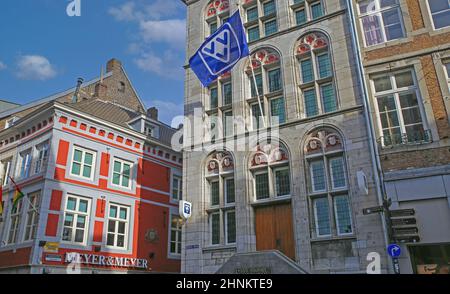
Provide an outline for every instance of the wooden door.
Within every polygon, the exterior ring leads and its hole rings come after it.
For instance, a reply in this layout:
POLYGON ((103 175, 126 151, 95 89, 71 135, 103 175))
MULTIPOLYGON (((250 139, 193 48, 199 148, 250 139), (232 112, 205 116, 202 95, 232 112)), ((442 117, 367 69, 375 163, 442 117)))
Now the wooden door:
POLYGON ((255 209, 255 220, 256 242, 256 247, 257 251, 276 249, 280 251, 293 260, 295 259, 295 247, 293 230, 293 226, 291 204, 283 204, 260 207, 255 209))

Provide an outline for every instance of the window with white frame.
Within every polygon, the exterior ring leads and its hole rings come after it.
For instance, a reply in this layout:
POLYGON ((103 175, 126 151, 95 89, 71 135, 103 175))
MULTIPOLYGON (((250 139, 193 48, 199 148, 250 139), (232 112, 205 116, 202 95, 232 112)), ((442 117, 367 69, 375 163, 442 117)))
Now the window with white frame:
POLYGON ((182 219, 177 215, 171 215, 170 237, 169 243, 170 250, 170 254, 174 254, 178 255, 181 254, 182 238, 182 219))
POLYGON ((118 186, 126 188, 130 188, 131 186, 131 171, 132 163, 121 159, 115 158, 113 164, 113 171, 112 184, 118 186))
POLYGON ((19 240, 19 233, 21 220, 21 216, 23 203, 23 198, 19 200, 18 199, 17 205, 13 206, 10 215, 10 220, 8 234, 7 243, 10 244, 14 244, 18 242, 19 240))
POLYGON ((229 12, 229 0, 212 0, 207 4, 205 13, 206 25, 206 37, 216 32, 219 27, 225 22, 227 21, 230 15, 229 12))
POLYGON ((32 149, 28 149, 19 153, 18 167, 17 171, 17 175, 19 179, 24 179, 30 176, 30 173, 32 161, 32 149))
POLYGON ((26 218, 25 232, 24 241, 27 241, 35 239, 37 231, 39 218, 39 211, 41 195, 41 191, 37 191, 27 195, 29 201, 28 202, 28 206, 26 218))
POLYGON ((245 17, 244 18, 245 22, 243 23, 247 30, 248 42, 256 41, 262 37, 270 36, 278 32, 277 13, 276 0, 254 0, 252 1, 247 1, 243 4, 245 17))
POLYGON ((176 201, 181 200, 182 200, 182 179, 180 176, 176 176, 174 175, 172 179, 172 199, 176 201))
POLYGON ((350 201, 348 192, 347 173, 345 163, 345 154, 343 149, 341 137, 333 129, 327 128, 314 131, 309 134, 304 150, 306 157, 306 165, 309 171, 307 179, 308 183, 308 191, 313 218, 312 223, 313 223, 312 232, 314 237, 326 237, 346 235, 353 233, 350 201))
POLYGON ((251 156, 250 169, 253 177, 254 199, 253 201, 259 201, 263 200, 268 201, 275 200, 279 197, 290 197, 291 193, 291 186, 289 162, 288 155, 286 149, 283 145, 268 144, 264 146, 258 146, 258 150, 255 154, 251 156))
POLYGON ((77 176, 90 179, 93 177, 93 173, 95 169, 95 164, 96 152, 92 151, 76 146, 74 146, 71 167, 71 174, 77 176))
POLYGON ((115 204, 109 204, 108 220, 107 235, 106 245, 110 247, 125 249, 127 248, 128 239, 129 223, 129 207, 121 205, 115 204))
POLYGON ((10 157, 0 161, 1 167, 1 185, 3 186, 8 184, 9 182, 9 178, 11 170, 12 161, 12 157, 10 157))
POLYGON ((360 21, 362 28, 366 47, 386 42, 391 40, 403 38, 405 36, 401 10, 398 0, 364 0, 358 2, 359 14, 360 21))
POLYGON ((338 108, 337 96, 335 88, 335 82, 330 51, 329 41, 326 35, 319 32, 312 32, 300 38, 297 44, 296 54, 299 67, 299 77, 300 81, 299 85, 303 98, 304 117, 310 117, 325 113, 336 111, 338 108))
POLYGON ((34 173, 39 173, 43 170, 46 165, 48 161, 49 151, 49 144, 47 141, 36 146, 36 156, 37 156, 34 169, 34 173))
POLYGON ((324 15, 324 10, 323 1, 319 0, 292 0, 291 8, 293 12, 294 20, 295 25, 301 25, 309 21, 315 20, 315 19, 319 18, 324 15))
POLYGON ((450 26, 450 0, 427 0, 431 15, 433 24, 435 29, 439 29, 450 26))
POLYGON ((246 69, 247 80, 249 85, 247 93, 247 102, 251 118, 251 129, 256 130, 263 127, 265 122, 274 125, 286 123, 286 107, 285 103, 283 81, 281 64, 279 54, 273 49, 268 48, 266 49, 261 49, 251 54, 251 60, 246 69), (264 116, 267 112, 269 115, 269 119, 264 116))
POLYGON ((236 240, 235 207, 235 200, 234 163, 230 153, 223 151, 216 151, 209 156, 206 168, 206 188, 209 205, 208 214, 210 233, 210 244, 215 245, 234 244, 236 240))
POLYGON ((375 107, 378 117, 378 122, 381 135, 381 142, 383 146, 397 145, 402 144, 426 142, 430 140, 430 135, 425 127, 423 110, 421 106, 422 103, 414 72, 411 68, 400 71, 377 75, 371 77, 375 100, 375 107))
POLYGON ((85 244, 87 240, 88 236, 88 230, 90 210, 90 204, 91 200, 87 198, 72 195, 68 195, 65 207, 64 214, 62 241, 64 242, 76 244, 85 244))

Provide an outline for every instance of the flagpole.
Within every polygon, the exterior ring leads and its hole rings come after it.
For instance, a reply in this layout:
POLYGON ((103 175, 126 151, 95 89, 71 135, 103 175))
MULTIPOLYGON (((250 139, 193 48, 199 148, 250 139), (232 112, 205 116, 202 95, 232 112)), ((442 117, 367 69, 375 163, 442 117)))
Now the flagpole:
POLYGON ((257 96, 260 112, 263 122, 264 128, 266 128, 267 127, 263 110, 258 87, 254 70, 252 62, 250 55, 249 54, 248 59, 250 64, 252 75, 252 77, 253 81, 257 96))

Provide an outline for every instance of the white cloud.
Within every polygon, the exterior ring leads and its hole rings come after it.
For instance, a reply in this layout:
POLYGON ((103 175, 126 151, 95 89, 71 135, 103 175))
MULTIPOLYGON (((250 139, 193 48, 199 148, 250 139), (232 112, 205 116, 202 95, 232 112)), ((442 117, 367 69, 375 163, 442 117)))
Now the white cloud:
POLYGON ((184 114, 184 103, 174 103, 166 101, 160 100, 153 100, 146 103, 148 105, 154 106, 158 109, 159 113, 159 120, 160 120, 170 125, 176 129, 179 125, 179 124, 184 122, 183 116, 184 114))
POLYGON ((0 63, 0 71, 6 69, 7 68, 6 64, 4 64, 1 60, 0 63))
POLYGON ((116 20, 121 21, 133 21, 139 18, 140 13, 139 15, 135 10, 135 6, 136 6, 134 2, 128 2, 119 7, 112 7, 108 9, 109 14, 113 16, 116 20))
POLYGON ((36 55, 25 55, 20 57, 17 63, 17 72, 16 74, 18 78, 28 80, 47 80, 52 78, 56 76, 57 72, 53 65, 50 63, 48 59, 42 56, 36 55))
POLYGON ((136 0, 134 1, 129 1, 118 7, 113 7, 109 8, 108 13, 113 16, 116 20, 121 21, 134 21, 157 20, 171 16, 176 15, 181 7, 181 4, 175 1, 159 0, 155 0, 150 4, 146 3, 142 0, 136 0))
POLYGON ((141 21, 140 24, 141 35, 144 41, 148 43, 156 42, 160 42, 168 44, 175 47, 181 46, 184 50, 185 37, 186 33, 186 21, 178 19, 170 19, 168 20, 157 20, 141 21))
POLYGON ((135 64, 142 70, 148 72, 157 74, 157 75, 172 79, 181 80, 183 79, 183 70, 179 62, 174 53, 169 50, 163 55, 158 55, 151 51, 146 53, 142 53, 139 57, 134 59, 135 64))

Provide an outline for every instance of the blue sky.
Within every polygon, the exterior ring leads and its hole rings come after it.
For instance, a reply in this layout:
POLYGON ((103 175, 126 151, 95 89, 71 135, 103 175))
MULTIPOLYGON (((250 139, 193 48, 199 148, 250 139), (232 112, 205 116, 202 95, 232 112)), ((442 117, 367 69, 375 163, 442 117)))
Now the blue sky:
POLYGON ((66 6, 73 1, 65 0, 3 0, 0 6, 0 99, 16 102, 22 104, 56 93, 74 86, 78 77, 83 77, 86 81, 99 75, 102 67, 112 56, 121 60, 134 86, 147 107, 156 106, 160 109, 160 118, 170 124, 172 116, 183 114, 183 72, 185 41, 185 7, 180 0, 81 0, 81 17, 69 17, 66 13, 66 6))

